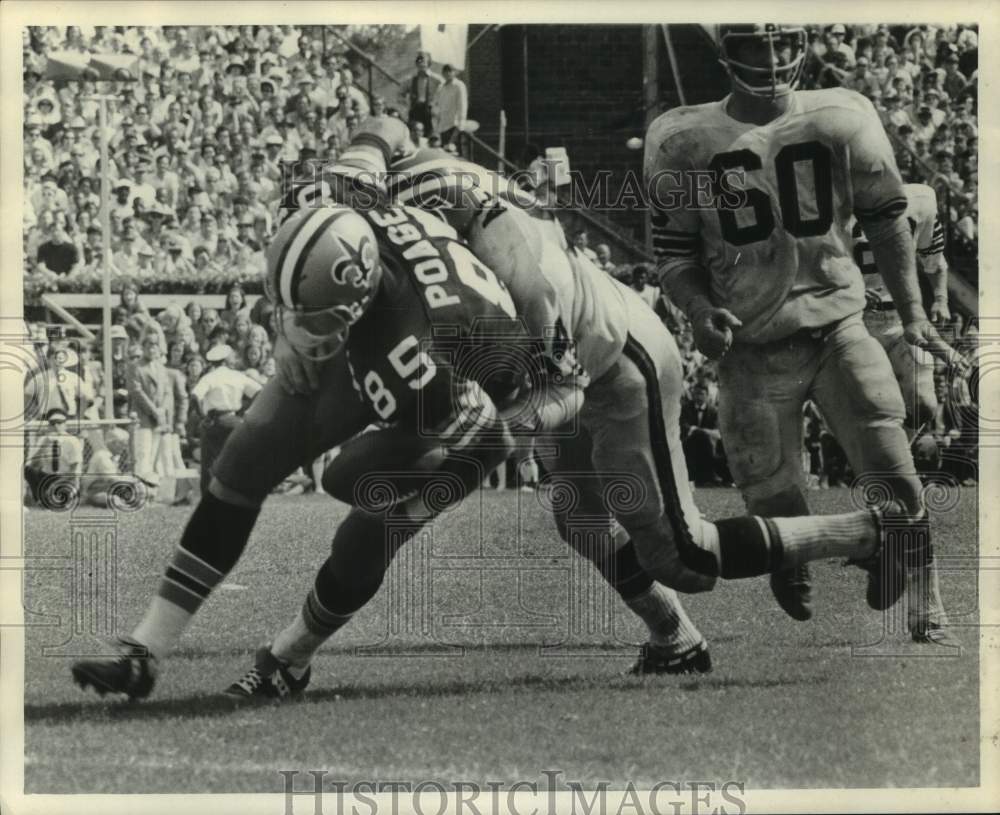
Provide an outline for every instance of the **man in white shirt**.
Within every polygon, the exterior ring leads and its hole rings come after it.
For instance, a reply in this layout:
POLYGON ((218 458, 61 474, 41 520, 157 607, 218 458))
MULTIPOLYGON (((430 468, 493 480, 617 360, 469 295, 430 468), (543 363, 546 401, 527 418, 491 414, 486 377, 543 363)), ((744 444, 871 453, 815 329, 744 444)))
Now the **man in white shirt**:
POLYGON ((846 36, 846 27, 842 24, 834 24, 829 30, 827 35, 828 39, 828 49, 844 54, 849 68, 853 67, 855 63, 855 54, 853 48, 844 41, 846 36))
POLYGON ((463 123, 467 117, 468 105, 467 89, 465 83, 455 77, 455 72, 452 66, 445 64, 442 69, 443 82, 437 90, 433 102, 433 106, 435 118, 434 131, 439 134, 443 145, 456 142, 463 123))
POLYGON ((137 199, 142 201, 144 208, 148 209, 154 206, 156 202, 156 189, 154 185, 150 183, 149 176, 150 164, 144 161, 136 165, 134 182, 128 199, 134 203, 137 199))
POLYGON ((229 345, 219 345, 209 349, 205 358, 212 367, 202 377, 191 390, 190 396, 198 405, 203 418, 201 428, 201 486, 203 493, 207 491, 211 476, 211 467, 221 451, 229 434, 240 424, 244 401, 253 399, 261 389, 261 385, 245 374, 232 368, 228 364, 234 353, 229 345))

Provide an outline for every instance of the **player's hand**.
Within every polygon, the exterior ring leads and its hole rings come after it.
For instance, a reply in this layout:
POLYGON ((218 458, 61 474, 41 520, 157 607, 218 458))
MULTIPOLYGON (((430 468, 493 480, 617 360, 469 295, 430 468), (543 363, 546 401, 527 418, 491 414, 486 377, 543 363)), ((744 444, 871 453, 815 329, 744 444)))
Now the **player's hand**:
POLYGON ((729 309, 714 307, 702 309, 691 317, 693 336, 696 346, 700 352, 710 359, 720 359, 730 348, 733 341, 733 329, 742 326, 742 322, 729 309))
POLYGON ((304 395, 317 390, 319 385, 319 364, 298 354, 280 334, 276 340, 272 353, 275 361, 276 373, 280 384, 286 392, 293 395, 298 394, 304 395))
POLYGON ((865 296, 866 302, 865 311, 880 310, 882 305, 882 299, 880 293, 871 289, 865 289, 865 296))
POLYGON ((904 327, 904 339, 909 343, 925 350, 945 363, 960 376, 966 376, 970 370, 970 366, 967 360, 944 340, 929 320, 919 319, 907 323, 904 327))
POLYGON ((932 304, 930 308, 929 318, 932 323, 937 325, 951 320, 951 314, 946 300, 935 300, 932 304))

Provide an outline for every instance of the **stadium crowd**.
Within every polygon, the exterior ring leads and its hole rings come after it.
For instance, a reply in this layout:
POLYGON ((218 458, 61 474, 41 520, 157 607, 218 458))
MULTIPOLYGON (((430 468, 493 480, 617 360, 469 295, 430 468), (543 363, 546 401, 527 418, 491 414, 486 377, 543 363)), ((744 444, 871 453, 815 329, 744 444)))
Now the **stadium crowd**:
MULTIPOLYGON (((30 28, 24 34, 24 240, 26 300, 46 291, 99 291, 103 268, 99 186, 100 161, 97 92, 113 92, 118 99, 110 106, 111 260, 118 303, 112 328, 115 416, 133 419, 142 432, 175 437, 185 462, 197 458, 198 429, 205 418, 189 394, 204 374, 212 348, 229 347, 228 364, 260 383, 274 374, 273 331, 266 299, 249 307, 246 294, 260 291, 264 249, 273 231, 284 162, 324 162, 337 157, 359 121, 369 116, 398 116, 409 121, 414 142, 455 150, 468 102, 464 84, 447 65, 436 75, 425 52, 417 55, 414 73, 402 87, 395 107, 359 87, 350 54, 326 52, 312 29, 282 26, 30 28), (64 52, 134 54, 138 67, 137 81, 108 83, 87 72, 80 83, 45 79, 49 54, 64 52), (144 294, 175 293, 178 301, 153 316, 143 304, 144 294), (224 309, 204 308, 183 296, 201 293, 225 294, 224 309)), ((977 33, 975 27, 832 26, 811 30, 805 87, 847 86, 864 93, 876 105, 897 149, 897 159, 907 179, 935 186, 953 251, 975 257, 977 250, 977 33)), ((614 263, 606 243, 591 249, 583 230, 572 234, 573 249, 634 288, 672 329, 683 354, 687 384, 681 430, 693 480, 702 485, 731 483, 715 417, 715 368, 696 350, 685 318, 649 282, 648 266, 614 263)), ((103 415, 99 344, 51 342, 39 326, 36 347, 47 360, 63 417, 88 419, 103 415)), ((941 417, 926 433, 937 453, 960 447, 975 461, 966 393, 942 393, 941 417)), ((806 415, 804 467, 818 485, 844 481, 842 457, 818 416, 806 415)), ((153 468, 154 447, 133 443, 135 472, 153 468)), ((958 320, 949 330, 958 337, 976 329, 958 320)))

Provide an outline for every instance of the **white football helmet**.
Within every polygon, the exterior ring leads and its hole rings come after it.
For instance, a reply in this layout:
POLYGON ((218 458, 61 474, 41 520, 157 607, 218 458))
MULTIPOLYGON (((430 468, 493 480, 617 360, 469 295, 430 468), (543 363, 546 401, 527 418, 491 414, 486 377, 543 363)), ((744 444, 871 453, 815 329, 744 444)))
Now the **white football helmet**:
POLYGON ((807 54, 808 39, 805 28, 780 24, 724 24, 716 27, 715 40, 719 49, 720 59, 736 88, 751 95, 773 98, 787 94, 794 90, 801 77, 807 54), (746 56, 740 57, 740 51, 749 43, 760 44, 760 64, 749 64, 746 56))

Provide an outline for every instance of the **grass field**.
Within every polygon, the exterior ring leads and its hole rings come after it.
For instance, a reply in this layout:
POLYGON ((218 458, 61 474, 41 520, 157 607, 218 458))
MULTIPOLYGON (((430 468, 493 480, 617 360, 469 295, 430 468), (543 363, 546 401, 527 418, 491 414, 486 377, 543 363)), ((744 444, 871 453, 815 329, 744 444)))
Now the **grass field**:
MULTIPOLYGON (((967 786, 979 783, 979 709, 975 571, 943 573, 942 591, 959 626, 960 655, 910 643, 903 632, 883 633, 884 619, 864 606, 864 574, 830 561, 814 565, 816 617, 797 624, 776 608, 765 579, 726 584, 684 602, 710 643, 716 671, 704 677, 631 678, 622 675, 633 660, 642 629, 557 538, 553 525, 530 493, 488 491, 442 519, 427 539, 401 558, 377 598, 318 655, 307 697, 298 704, 232 709, 219 692, 252 664, 252 651, 292 618, 344 508, 327 499, 310 496, 274 498, 263 512, 246 556, 203 609, 175 655, 164 663, 154 696, 142 703, 111 702, 83 694, 69 679, 70 656, 42 655, 42 649, 68 640, 73 612, 71 572, 30 571, 25 578, 25 608, 63 617, 61 626, 28 628, 25 692, 26 793, 282 792, 281 770, 327 769, 336 780, 532 779, 551 768, 581 782, 647 785, 663 779, 738 780, 753 788, 794 787, 967 786)), ((190 510, 155 507, 119 517, 117 528, 117 625, 126 633, 139 618, 190 510)), ((965 489, 955 510, 934 519, 939 554, 973 556, 976 551, 976 491, 965 489)), ((71 529, 85 529, 76 517, 33 511, 25 521, 27 554, 59 556, 71 551, 71 529)), ((696 499, 709 518, 738 513, 742 503, 732 490, 701 490, 696 499)), ((847 509, 846 491, 827 490, 809 495, 815 511, 847 509)), ((70 655, 93 641, 74 639, 56 652, 70 655)))

